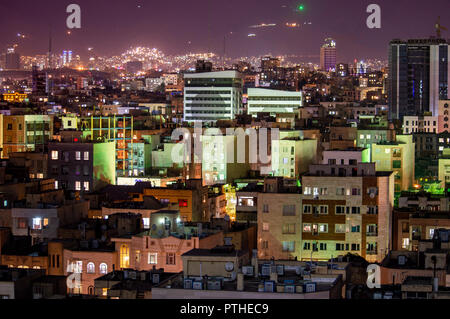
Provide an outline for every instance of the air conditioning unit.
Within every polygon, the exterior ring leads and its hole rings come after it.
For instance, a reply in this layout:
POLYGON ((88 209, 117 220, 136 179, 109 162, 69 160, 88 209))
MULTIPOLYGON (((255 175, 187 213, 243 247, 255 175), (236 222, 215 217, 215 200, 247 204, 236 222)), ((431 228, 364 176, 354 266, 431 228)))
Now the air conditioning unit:
POLYGON ((203 283, 199 281, 195 281, 194 283, 193 281, 192 289, 197 290, 202 290, 203 288, 203 283))
POLYGON ((284 265, 277 265, 276 268, 276 273, 281 276, 285 275, 284 274, 284 265))
POLYGON ((406 260, 407 260, 406 256, 402 255, 401 255, 399 256, 398 257, 398 265, 404 265, 406 264, 406 260))
POLYGON ((265 281, 264 284, 264 292, 274 292, 275 282, 273 281, 265 281))
POLYGON ((152 283, 155 284, 159 284, 160 280, 160 274, 153 274, 152 277, 152 283))
POLYGON ((261 275, 264 276, 268 276, 269 278, 271 271, 271 265, 269 264, 264 264, 262 267, 261 271, 261 275))
POLYGON ((286 293, 295 293, 296 289, 295 290, 295 285, 286 285, 284 291, 286 293))
POLYGON ((242 266, 242 271, 244 275, 249 276, 253 276, 254 274, 254 270, 253 266, 244 266, 243 268, 242 266))
POLYGON ((316 283, 312 282, 311 283, 307 283, 304 285, 304 289, 305 293, 311 293, 316 291, 316 283))
POLYGON ((207 286, 208 290, 221 290, 221 281, 219 280, 211 280, 213 281, 208 281, 207 286))
POLYGON ((184 282, 184 289, 193 289, 193 280, 191 279, 185 279, 184 282))

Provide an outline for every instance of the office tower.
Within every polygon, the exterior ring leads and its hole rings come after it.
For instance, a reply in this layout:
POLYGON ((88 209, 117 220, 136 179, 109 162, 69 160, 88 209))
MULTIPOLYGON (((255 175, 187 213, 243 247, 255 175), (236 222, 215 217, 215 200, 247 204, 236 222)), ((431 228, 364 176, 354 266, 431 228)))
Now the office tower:
POLYGON ((7 49, 7 50, 5 58, 5 69, 10 70, 15 70, 20 69, 20 54, 16 52, 14 47, 11 47, 7 49))
POLYGON ((327 38, 321 48, 320 53, 320 69, 327 72, 330 71, 334 71, 336 67, 336 42, 331 38, 327 38))
POLYGON ((62 60, 62 64, 65 66, 70 64, 72 60, 72 51, 65 51, 67 50, 63 51, 62 60))
POLYGON ((248 114, 256 117, 258 113, 269 113, 274 116, 281 113, 298 113, 298 109, 302 106, 302 92, 298 92, 275 90, 260 88, 248 88, 248 114))
POLYGON ((184 121, 190 122, 199 121, 213 122, 219 120, 233 120, 242 104, 242 96, 243 80, 239 72, 235 71, 220 71, 218 72, 210 72, 186 74, 184 76, 185 81, 184 96, 184 121))
POLYGON ((261 73, 260 82, 262 82, 263 86, 273 84, 278 80, 277 71, 277 70, 280 66, 280 60, 277 58, 273 58, 269 56, 261 58, 261 73))
POLYGON ((407 41, 398 40, 398 39, 391 41, 389 48, 389 78, 388 83, 389 105, 389 114, 391 119, 401 119, 406 115, 415 116, 430 112, 433 116, 437 116, 438 110, 439 100, 449 99, 448 83, 449 69, 448 61, 450 53, 447 40, 432 38, 430 39, 411 39, 407 41))

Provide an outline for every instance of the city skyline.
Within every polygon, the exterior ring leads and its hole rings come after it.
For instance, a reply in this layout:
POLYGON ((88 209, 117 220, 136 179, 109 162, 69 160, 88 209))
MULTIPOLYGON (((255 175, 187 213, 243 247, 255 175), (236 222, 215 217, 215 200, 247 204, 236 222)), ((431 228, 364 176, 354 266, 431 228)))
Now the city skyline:
MULTIPOLYGON (((0 45, 5 52, 7 45, 18 44, 17 51, 24 55, 45 54, 48 50, 48 39, 51 28, 53 53, 71 49, 83 58, 89 55, 88 48, 94 48, 96 54, 104 56, 116 55, 133 46, 143 46, 156 47, 170 55, 200 52, 212 52, 234 58, 242 56, 255 56, 267 54, 280 55, 292 54, 308 57, 318 63, 320 47, 325 38, 331 37, 337 41, 337 62, 346 62, 361 58, 387 58, 389 41, 395 38, 428 38, 435 35, 434 25, 439 15, 444 26, 450 15, 441 9, 446 3, 442 0, 434 1, 433 6, 413 6, 407 1, 377 1, 381 8, 382 29, 368 29, 366 25, 368 1, 351 0, 345 6, 328 1, 286 1, 275 3, 267 1, 252 1, 238 2, 234 0, 222 3, 210 3, 205 0, 186 3, 180 1, 152 4, 148 1, 133 1, 129 3, 120 3, 100 0, 93 4, 83 0, 77 2, 81 8, 81 29, 73 29, 69 36, 66 24, 66 7, 69 3, 50 1, 33 2, 26 0, 0 5, 3 9, 10 13, 3 21, 7 27, 0 30, 0 45), (398 11, 408 7, 408 19, 398 20, 398 11), (301 11, 297 9, 300 4, 305 8, 301 11), (288 27, 294 23, 300 27, 288 27), (24 34, 25 38, 17 37, 24 34)), ((444 39, 450 35, 443 33, 444 39)))

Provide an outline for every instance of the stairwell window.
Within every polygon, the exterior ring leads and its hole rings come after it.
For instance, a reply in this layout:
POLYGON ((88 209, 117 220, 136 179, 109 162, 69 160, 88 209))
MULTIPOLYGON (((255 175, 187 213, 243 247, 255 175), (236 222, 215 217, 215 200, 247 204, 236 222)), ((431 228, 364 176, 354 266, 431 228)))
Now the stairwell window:
POLYGON ((157 253, 149 253, 148 256, 148 264, 157 264, 157 253))
POLYGON ((52 151, 51 152, 51 159, 54 160, 58 160, 58 151, 54 150, 52 151))

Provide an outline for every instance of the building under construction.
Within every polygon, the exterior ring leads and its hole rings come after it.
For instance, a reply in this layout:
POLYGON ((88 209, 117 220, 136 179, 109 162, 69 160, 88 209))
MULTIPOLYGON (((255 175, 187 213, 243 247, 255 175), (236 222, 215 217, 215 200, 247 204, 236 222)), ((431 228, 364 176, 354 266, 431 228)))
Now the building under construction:
POLYGON ((81 118, 80 128, 83 134, 83 138, 94 141, 116 141, 116 176, 131 176, 133 171, 133 138, 134 140, 133 116, 115 116, 93 116, 81 118))

